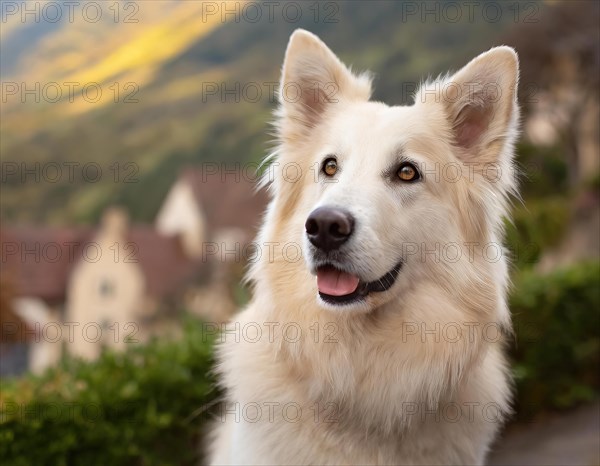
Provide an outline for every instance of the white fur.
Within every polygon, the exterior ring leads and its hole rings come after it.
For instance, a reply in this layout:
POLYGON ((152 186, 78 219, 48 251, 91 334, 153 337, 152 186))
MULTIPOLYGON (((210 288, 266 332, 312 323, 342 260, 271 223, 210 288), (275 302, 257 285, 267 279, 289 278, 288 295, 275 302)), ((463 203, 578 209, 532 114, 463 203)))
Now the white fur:
POLYGON ((287 98, 283 90, 276 123, 279 141, 269 173, 273 196, 257 243, 273 243, 271 255, 265 246, 249 277, 254 283, 254 298, 231 325, 234 333, 225 334, 219 349, 219 371, 228 396, 210 447, 212 464, 481 464, 505 414, 509 412, 510 385, 502 338, 495 331, 510 332, 510 318, 506 303, 508 281, 505 254, 496 261, 490 244, 501 244, 509 194, 516 193, 512 157, 518 122, 516 99, 518 63, 514 50, 499 46, 479 56, 453 76, 423 85, 411 107, 392 107, 371 100, 368 75, 354 76, 315 35, 298 29, 290 38, 282 74, 282 89, 293 87, 307 92, 301 99, 287 98), (346 248, 350 268, 365 281, 377 280, 402 259, 400 275, 390 290, 371 294, 361 303, 340 307, 326 304, 318 297, 310 247, 305 238, 304 223, 311 210, 323 205, 344 207, 356 217, 356 229, 346 248), (401 157, 410 158, 423 171, 424 180, 409 185, 383 175, 401 157), (340 169, 331 183, 318 170, 325 156, 336 155, 340 169), (300 245, 303 258, 294 262, 290 257, 290 244, 300 245), (299 167, 303 176, 292 183, 289 166, 299 167), (316 82, 322 91, 312 98, 316 82), (451 175, 460 169, 462 174, 458 179, 451 175), (296 420, 294 408, 303 410, 296 420), (487 91, 497 89, 496 98, 487 91))

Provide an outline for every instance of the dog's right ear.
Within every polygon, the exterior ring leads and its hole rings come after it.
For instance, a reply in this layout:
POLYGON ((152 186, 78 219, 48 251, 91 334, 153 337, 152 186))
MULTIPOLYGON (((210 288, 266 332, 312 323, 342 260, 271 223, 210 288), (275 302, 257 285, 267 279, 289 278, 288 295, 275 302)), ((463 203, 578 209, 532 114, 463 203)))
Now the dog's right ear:
POLYGON ((283 117, 308 128, 314 127, 328 107, 342 101, 362 100, 367 102, 371 93, 371 87, 370 78, 365 74, 356 77, 317 36, 305 30, 298 29, 292 34, 288 44, 285 56, 280 86, 279 95, 283 117))

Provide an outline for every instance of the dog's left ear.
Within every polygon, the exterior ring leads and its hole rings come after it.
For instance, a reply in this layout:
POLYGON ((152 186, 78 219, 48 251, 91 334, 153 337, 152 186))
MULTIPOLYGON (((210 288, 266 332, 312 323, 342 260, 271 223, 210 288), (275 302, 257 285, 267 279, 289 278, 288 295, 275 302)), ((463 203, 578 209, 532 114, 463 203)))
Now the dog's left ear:
POLYGON ((306 128, 310 128, 316 125, 326 110, 337 103, 344 101, 361 100, 365 101, 369 99, 371 91, 370 79, 367 75, 355 76, 317 36, 305 30, 298 29, 291 35, 285 56, 279 93, 283 117, 294 123, 298 123, 306 128))
POLYGON ((459 157, 465 161, 475 161, 483 163, 495 163, 505 143, 510 142, 516 137, 518 114, 518 108, 516 99, 519 69, 518 57, 513 48, 501 46, 492 49, 478 56, 459 71, 443 82, 438 96, 444 104, 447 117, 451 125, 454 142, 458 149, 459 157))

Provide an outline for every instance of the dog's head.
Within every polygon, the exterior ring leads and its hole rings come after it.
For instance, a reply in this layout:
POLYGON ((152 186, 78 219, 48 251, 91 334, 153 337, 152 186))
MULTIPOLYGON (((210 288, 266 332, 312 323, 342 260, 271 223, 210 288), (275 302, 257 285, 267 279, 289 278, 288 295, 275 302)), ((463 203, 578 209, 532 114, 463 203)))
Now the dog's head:
POLYGON ((324 308, 341 310, 370 310, 399 295, 420 277, 431 275, 431 268, 452 265, 457 270, 465 264, 469 250, 499 237, 507 195, 513 190, 512 147, 517 131, 516 87, 518 78, 518 59, 512 48, 498 47, 480 55, 452 76, 422 85, 412 106, 392 106, 370 101, 371 85, 368 75, 355 75, 313 34, 299 29, 292 35, 286 52, 280 89, 280 106, 276 125, 280 142, 272 170, 274 197, 263 233, 263 240, 300 244, 303 261, 282 260, 273 273, 270 283, 285 282, 310 282, 310 297, 296 291, 300 299, 316 301, 324 308))

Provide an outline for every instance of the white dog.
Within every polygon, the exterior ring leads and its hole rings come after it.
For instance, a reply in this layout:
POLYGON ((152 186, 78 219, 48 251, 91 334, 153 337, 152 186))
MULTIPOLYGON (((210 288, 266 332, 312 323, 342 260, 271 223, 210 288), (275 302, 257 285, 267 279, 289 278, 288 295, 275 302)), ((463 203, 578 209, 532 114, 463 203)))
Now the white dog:
POLYGON ((247 308, 236 317, 219 348, 219 370, 227 395, 210 447, 212 464, 482 464, 505 415, 509 411, 510 381, 502 343, 511 327, 506 301, 507 264, 501 243, 508 199, 517 190, 512 162, 518 122, 516 95, 519 62, 513 49, 500 46, 480 55, 454 75, 423 84, 410 107, 393 107, 370 101, 371 87, 368 75, 354 75, 315 35, 299 29, 291 36, 283 66, 277 126, 279 141, 269 172, 272 197, 258 241, 263 253, 252 269, 253 298, 247 308))

